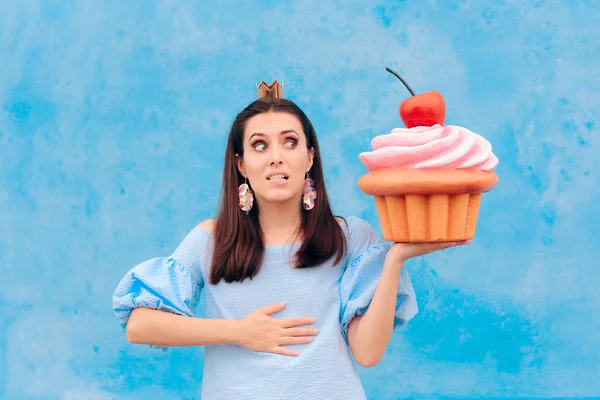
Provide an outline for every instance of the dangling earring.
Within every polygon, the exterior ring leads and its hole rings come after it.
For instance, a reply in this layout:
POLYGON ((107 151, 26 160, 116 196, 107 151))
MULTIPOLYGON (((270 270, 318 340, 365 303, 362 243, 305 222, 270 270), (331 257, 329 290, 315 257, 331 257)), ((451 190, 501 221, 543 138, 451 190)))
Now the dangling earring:
POLYGON ((310 210, 314 208, 315 203, 314 201, 317 197, 317 193, 313 181, 307 172, 306 176, 302 191, 303 199, 303 208, 306 210, 310 210))
POLYGON ((247 183, 247 179, 245 177, 245 182, 239 186, 238 190, 239 198, 239 205, 241 210, 246 212, 247 216, 248 215, 253 206, 253 201, 254 199, 252 191, 247 183))

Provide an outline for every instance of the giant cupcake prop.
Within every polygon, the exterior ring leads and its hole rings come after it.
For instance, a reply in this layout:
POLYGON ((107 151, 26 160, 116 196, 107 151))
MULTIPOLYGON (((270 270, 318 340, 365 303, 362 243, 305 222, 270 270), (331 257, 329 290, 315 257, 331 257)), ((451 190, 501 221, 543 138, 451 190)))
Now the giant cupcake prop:
POLYGON ((362 191, 374 197, 384 237, 388 242, 429 242, 452 241, 474 238, 482 194, 494 188, 499 179, 494 171, 499 159, 492 153, 491 144, 483 137, 460 126, 444 125, 446 111, 444 99, 438 91, 432 91, 417 95, 397 73, 386 67, 387 71, 398 77, 413 96, 403 101, 400 106, 400 116, 407 129, 395 128, 388 134, 377 136, 371 141, 372 151, 360 153, 359 158, 369 171, 357 182, 362 191))

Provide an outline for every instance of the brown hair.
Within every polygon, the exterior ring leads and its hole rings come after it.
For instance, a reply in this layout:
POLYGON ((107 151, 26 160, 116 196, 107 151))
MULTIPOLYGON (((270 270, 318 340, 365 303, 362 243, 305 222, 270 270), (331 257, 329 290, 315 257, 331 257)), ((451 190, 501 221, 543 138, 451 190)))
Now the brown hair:
POLYGON ((259 220, 259 206, 256 200, 248 215, 239 208, 238 186, 245 181, 237 168, 235 155, 243 156, 243 136, 247 120, 258 114, 268 112, 285 112, 296 116, 302 124, 309 150, 314 148, 314 157, 310 175, 313 180, 317 194, 314 209, 307 211, 298 204, 302 217, 300 230, 303 235, 303 242, 297 252, 295 267, 300 268, 315 267, 337 254, 334 265, 340 262, 346 250, 346 243, 343 231, 332 212, 326 191, 318 143, 313 125, 303 111, 292 101, 282 98, 264 97, 253 102, 237 115, 231 127, 226 147, 221 198, 221 205, 214 229, 214 248, 210 271, 210 283, 216 284, 222 279, 229 283, 254 277, 258 272, 262 263, 264 254, 264 239, 259 220))

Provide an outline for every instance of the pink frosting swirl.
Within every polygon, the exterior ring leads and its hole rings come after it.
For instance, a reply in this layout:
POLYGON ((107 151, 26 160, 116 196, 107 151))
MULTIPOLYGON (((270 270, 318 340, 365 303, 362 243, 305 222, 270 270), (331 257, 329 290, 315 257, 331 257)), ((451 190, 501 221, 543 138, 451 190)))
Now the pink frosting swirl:
POLYGON ((377 136, 371 142, 373 151, 360 153, 359 158, 369 171, 401 167, 407 167, 419 169, 452 168, 464 169, 469 168, 474 168, 484 171, 492 171, 497 165, 499 160, 492 152, 492 146, 485 138, 463 127, 448 125, 444 126, 438 125, 431 126, 421 126, 408 129, 402 128, 394 128, 391 133, 377 136))

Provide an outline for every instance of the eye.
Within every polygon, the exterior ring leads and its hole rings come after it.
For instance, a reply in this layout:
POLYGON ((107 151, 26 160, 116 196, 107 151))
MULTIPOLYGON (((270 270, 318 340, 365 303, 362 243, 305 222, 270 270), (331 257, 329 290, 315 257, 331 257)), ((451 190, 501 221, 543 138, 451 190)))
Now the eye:
POLYGON ((290 148, 295 148, 297 144, 297 140, 292 138, 286 140, 285 145, 286 146, 290 148))
POLYGON ((254 150, 258 151, 262 151, 266 148, 266 144, 265 143, 261 141, 257 141, 251 146, 253 146, 254 150))

